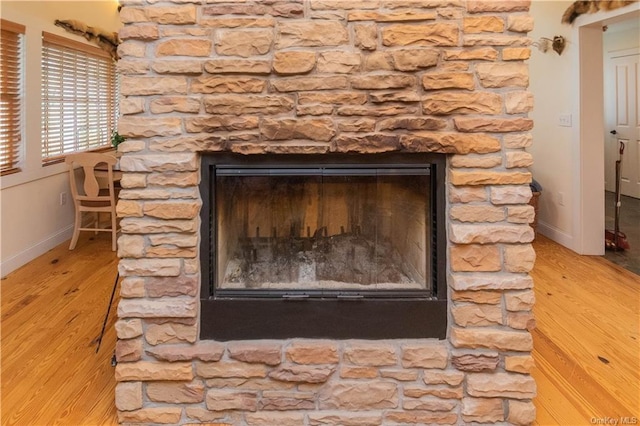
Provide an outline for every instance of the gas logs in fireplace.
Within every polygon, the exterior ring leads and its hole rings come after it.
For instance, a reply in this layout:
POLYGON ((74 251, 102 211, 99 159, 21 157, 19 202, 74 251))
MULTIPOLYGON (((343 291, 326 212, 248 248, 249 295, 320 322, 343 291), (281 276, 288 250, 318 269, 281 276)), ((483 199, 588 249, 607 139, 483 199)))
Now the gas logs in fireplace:
POLYGON ((201 338, 221 340, 260 338, 317 337, 351 338, 446 337, 446 294, 444 282, 444 157, 436 155, 405 155, 239 156, 226 154, 203 157, 201 193, 204 204, 202 211, 202 307, 201 338))

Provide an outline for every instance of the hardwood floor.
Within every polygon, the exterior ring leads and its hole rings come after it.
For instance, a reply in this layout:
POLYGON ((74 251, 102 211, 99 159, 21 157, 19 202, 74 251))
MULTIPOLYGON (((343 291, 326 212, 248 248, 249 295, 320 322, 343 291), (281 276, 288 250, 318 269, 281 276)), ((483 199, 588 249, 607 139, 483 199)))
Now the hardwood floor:
MULTIPOLYGON (((117 421, 113 401, 115 382, 110 360, 115 342, 115 301, 99 354, 95 354, 95 340, 99 335, 115 277, 117 260, 110 248, 109 235, 99 235, 92 241, 82 235, 77 248, 70 253, 65 243, 4 278, 0 288, 2 328, 1 356, 2 378, 1 413, 2 425, 116 425, 117 421)), ((593 418, 640 417, 640 277, 598 257, 581 257, 540 236, 535 243, 538 258, 533 275, 535 280, 537 328, 534 332, 534 355, 537 365, 533 373, 538 385, 537 409, 539 425, 590 425, 593 418)))

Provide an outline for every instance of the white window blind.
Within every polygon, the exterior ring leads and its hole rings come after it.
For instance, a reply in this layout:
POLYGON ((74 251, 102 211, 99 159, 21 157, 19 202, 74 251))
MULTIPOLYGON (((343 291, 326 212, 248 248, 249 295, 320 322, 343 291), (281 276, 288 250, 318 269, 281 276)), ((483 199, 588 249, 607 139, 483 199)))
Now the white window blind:
POLYGON ((23 61, 23 39, 25 30, 25 26, 1 19, 0 24, 0 85, 1 89, 0 104, 0 173, 3 175, 16 172, 20 170, 18 166, 20 160, 22 133, 21 121, 22 115, 23 81, 22 65, 23 61))
POLYGON ((110 133, 116 129, 118 110, 118 82, 115 62, 110 58, 109 54, 99 49, 43 31, 42 75, 42 157, 45 164, 59 161, 64 155, 75 152, 110 147, 110 133))

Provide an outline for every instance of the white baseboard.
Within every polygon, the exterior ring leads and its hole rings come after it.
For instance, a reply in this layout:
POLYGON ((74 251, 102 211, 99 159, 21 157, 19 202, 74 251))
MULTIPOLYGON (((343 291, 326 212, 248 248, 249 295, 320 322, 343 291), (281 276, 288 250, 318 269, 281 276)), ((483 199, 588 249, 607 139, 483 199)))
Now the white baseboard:
POLYGON ((539 221, 537 227, 537 232, 554 241, 574 251, 574 241, 573 236, 553 226, 543 222, 539 221))
POLYGON ((0 273, 2 277, 4 277, 15 270, 41 255, 52 249, 62 243, 70 239, 73 233, 74 226, 72 224, 33 246, 5 260, 0 263, 0 273))

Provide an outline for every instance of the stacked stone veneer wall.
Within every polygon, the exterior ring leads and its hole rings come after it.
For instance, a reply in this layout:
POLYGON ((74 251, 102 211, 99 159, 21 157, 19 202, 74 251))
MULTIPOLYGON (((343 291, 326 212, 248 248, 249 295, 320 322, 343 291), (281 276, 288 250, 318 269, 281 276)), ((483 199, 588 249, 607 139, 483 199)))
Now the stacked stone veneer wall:
POLYGON ((125 25, 120 33, 121 109, 120 133, 129 139, 121 146, 122 190, 118 207, 123 235, 118 239, 122 284, 117 325, 116 405, 121 423, 188 423, 209 422, 238 425, 331 425, 508 423, 527 424, 534 420, 531 338, 533 294, 529 273, 535 258, 531 245, 533 209, 528 206, 531 156, 524 150, 530 143, 532 96, 527 92, 530 19, 528 1, 394 0, 239 0, 165 1, 125 0, 120 14, 125 25), (263 153, 294 153, 422 151, 448 153, 449 327, 447 340, 334 341, 301 339, 227 342, 199 341, 199 167, 201 153, 225 151, 256 155, 263 153))

